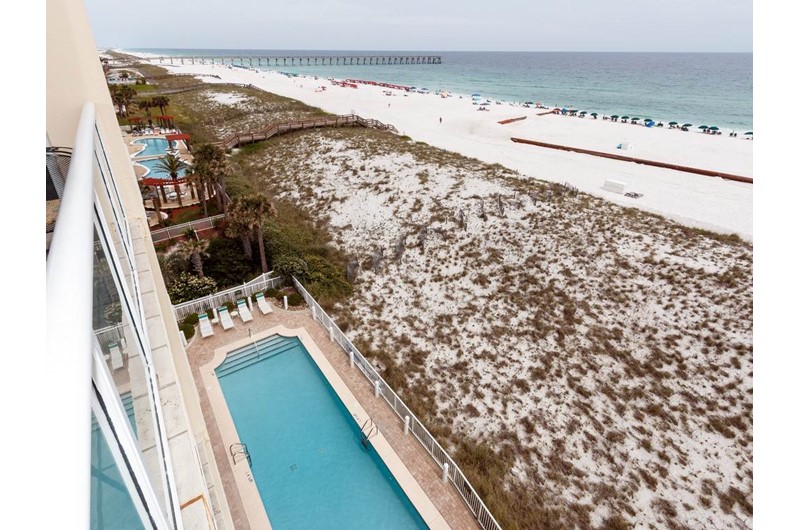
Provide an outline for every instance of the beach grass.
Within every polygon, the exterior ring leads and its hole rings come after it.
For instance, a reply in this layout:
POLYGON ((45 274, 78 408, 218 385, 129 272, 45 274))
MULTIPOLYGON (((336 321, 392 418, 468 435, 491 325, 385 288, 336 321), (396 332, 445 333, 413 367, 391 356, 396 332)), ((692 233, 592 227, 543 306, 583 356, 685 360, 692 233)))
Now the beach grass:
MULTIPOLYGON (((752 516, 752 245, 737 237, 689 227, 634 208, 625 208, 594 197, 387 132, 356 128, 302 130, 238 149, 230 157, 233 173, 227 182, 232 196, 261 191, 275 200, 283 227, 273 241, 292 240, 300 253, 317 252, 342 269, 350 262, 359 265, 354 294, 325 299, 325 307, 452 456, 506 530, 578 528, 616 530, 636 527, 679 528, 687 521, 715 517, 719 525, 752 516)), ((182 128, 201 141, 213 141, 235 132, 319 113, 318 109, 258 91, 227 87, 211 87, 170 96, 182 128), (237 95, 237 104, 217 103, 211 94, 237 95)))

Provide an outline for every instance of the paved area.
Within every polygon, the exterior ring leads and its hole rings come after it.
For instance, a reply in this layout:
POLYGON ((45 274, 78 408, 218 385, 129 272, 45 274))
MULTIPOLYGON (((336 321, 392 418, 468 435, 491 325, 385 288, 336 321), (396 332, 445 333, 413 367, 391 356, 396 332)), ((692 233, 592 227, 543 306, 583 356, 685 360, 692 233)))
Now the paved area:
POLYGON ((212 360, 215 350, 228 344, 248 337, 250 329, 254 333, 279 325, 291 328, 304 327, 361 405, 376 422, 384 436, 453 530, 479 530, 479 526, 466 505, 453 486, 442 482, 440 468, 411 433, 404 436, 402 422, 382 398, 375 398, 370 383, 357 368, 350 368, 348 358, 338 344, 330 341, 326 330, 318 323, 312 320, 310 309, 286 311, 272 303, 275 312, 264 317, 254 306, 253 321, 245 324, 238 317, 234 317, 235 329, 224 332, 220 326, 214 325, 214 336, 204 339, 197 333, 186 349, 200 398, 207 427, 236 529, 250 528, 231 470, 232 464, 224 446, 202 379, 199 368, 212 360))

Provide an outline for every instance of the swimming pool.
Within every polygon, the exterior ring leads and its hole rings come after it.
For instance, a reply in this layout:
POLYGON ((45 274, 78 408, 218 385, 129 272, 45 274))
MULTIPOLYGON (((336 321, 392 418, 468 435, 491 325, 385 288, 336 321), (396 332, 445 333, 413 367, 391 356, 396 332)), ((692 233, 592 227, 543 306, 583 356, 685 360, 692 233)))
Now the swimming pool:
POLYGON ((164 138, 144 138, 142 139, 138 139, 132 142, 135 145, 144 146, 144 149, 134 155, 135 157, 156 156, 162 156, 166 154, 166 150, 170 147, 168 141, 164 138))
MULTIPOLYGON (((156 159, 140 160, 136 160, 135 163, 145 167, 150 171, 143 178, 153 178, 171 180, 170 174, 156 167, 161 159, 155 158, 156 159)), ((187 170, 183 169, 178 172, 179 178, 184 176, 187 170)))
POLYGON ((360 428, 298 338, 273 335, 257 342, 258 352, 252 344, 232 352, 215 371, 240 440, 247 445, 252 459, 251 468, 259 494, 274 530, 377 528, 389 530, 428 528, 373 448, 366 449, 362 446, 360 428))

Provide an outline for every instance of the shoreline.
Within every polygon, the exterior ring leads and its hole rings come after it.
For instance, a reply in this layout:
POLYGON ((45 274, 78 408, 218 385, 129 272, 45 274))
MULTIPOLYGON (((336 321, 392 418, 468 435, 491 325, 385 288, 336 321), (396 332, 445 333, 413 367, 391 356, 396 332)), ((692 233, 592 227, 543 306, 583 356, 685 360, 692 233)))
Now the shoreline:
MULTIPOLYGON (((550 114, 538 115, 543 110, 512 105, 491 105, 488 112, 477 112, 469 96, 459 95, 444 98, 431 94, 411 93, 363 84, 353 88, 312 76, 288 76, 275 71, 216 65, 167 65, 152 63, 173 73, 216 74, 220 79, 200 78, 205 84, 234 83, 251 84, 263 90, 294 99, 334 114, 356 114, 394 125, 401 135, 492 164, 497 163, 519 172, 523 176, 551 182, 567 182, 583 191, 619 204, 659 214, 686 225, 722 233, 734 233, 752 241, 752 185, 665 169, 598 158, 580 154, 512 143, 511 137, 520 137, 547 143, 571 146, 582 149, 657 161, 680 166, 693 167, 749 177, 753 176, 753 142, 740 137, 686 132, 675 129, 649 127, 593 118, 550 114), (631 198, 603 189, 606 180, 624 181, 630 191, 641 194, 640 198, 631 198), (526 115, 525 120, 500 126, 497 121, 526 115), (630 148, 625 150, 616 149, 619 144, 630 148)), ((121 51, 145 60, 152 54, 121 51)))

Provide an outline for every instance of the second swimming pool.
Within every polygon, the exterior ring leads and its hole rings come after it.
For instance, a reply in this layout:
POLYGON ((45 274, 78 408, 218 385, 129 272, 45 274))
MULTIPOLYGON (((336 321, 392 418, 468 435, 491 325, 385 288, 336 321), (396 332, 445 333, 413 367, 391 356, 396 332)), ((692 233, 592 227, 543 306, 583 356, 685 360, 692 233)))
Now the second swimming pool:
POLYGON ((428 528, 373 448, 365 449, 361 442, 361 430, 298 338, 273 336, 257 342, 258 350, 251 345, 228 354, 224 363, 216 369, 217 376, 241 442, 247 444, 252 460, 251 467, 260 496, 274 530, 379 528, 389 530, 428 528))

